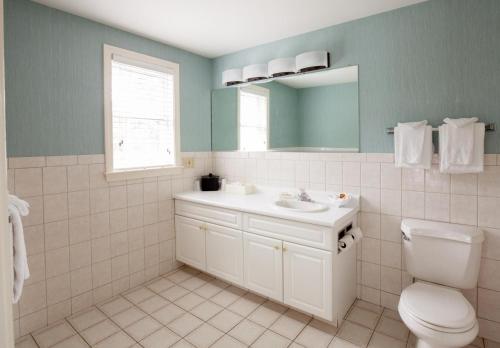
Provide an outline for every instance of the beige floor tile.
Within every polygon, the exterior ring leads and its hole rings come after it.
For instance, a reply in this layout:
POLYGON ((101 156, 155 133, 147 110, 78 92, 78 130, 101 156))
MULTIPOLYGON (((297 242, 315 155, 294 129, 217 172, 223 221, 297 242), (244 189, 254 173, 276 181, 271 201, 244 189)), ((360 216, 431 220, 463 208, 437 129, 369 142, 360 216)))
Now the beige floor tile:
POLYGON ((48 328, 46 328, 37 331, 32 334, 36 342, 40 348, 47 348, 52 346, 76 334, 74 330, 66 321, 62 321, 48 328))
POLYGON ((213 302, 221 306, 226 307, 230 305, 236 301, 242 296, 245 294, 245 291, 241 289, 234 286, 231 286, 223 290, 211 298, 209 299, 213 302))
POLYGON ((182 338, 167 328, 164 327, 159 330, 153 333, 149 336, 143 339, 140 343, 145 348, 158 348, 169 347, 179 341, 182 338))
POLYGON ((134 345, 136 342, 130 337, 125 333, 122 331, 120 331, 116 333, 105 339, 93 347, 96 348, 128 348, 134 345))
POLYGON ((191 291, 193 291, 198 288, 199 288, 204 285, 208 282, 200 277, 196 276, 186 280, 179 284, 181 286, 191 291))
POLYGON ((136 307, 132 307, 118 314, 111 317, 111 318, 116 324, 122 328, 129 326, 134 323, 147 316, 145 315, 148 315, 136 307))
POLYGON ((328 348, 358 348, 361 347, 350 342, 345 340, 338 337, 334 337, 328 348))
POLYGON ((409 332, 408 328, 406 327, 404 323, 398 320, 394 320, 383 316, 380 320, 375 331, 392 337, 406 342, 408 338, 409 332))
POLYGON ((91 307, 91 308, 84 311, 76 314, 68 318, 68 320, 75 329, 80 332, 106 319, 105 315, 95 307, 91 307))
POLYGON ((190 292, 186 289, 177 285, 174 286, 160 293, 161 296, 172 302, 173 302, 189 293, 190 292))
POLYGON ((255 311, 247 318, 267 328, 271 326, 287 309, 286 307, 271 301, 267 301, 255 310, 255 311))
POLYGON ((320 321, 315 319, 314 319, 303 329, 295 341, 300 344, 306 347, 311 348, 325 348, 329 345, 337 331, 336 327, 320 321))
POLYGON ((99 342, 112 335, 120 330, 111 320, 107 319, 106 320, 94 325, 87 329, 81 332, 82 337, 86 340, 89 344, 94 345, 99 342))
POLYGON ((15 348, 38 348, 38 347, 33 338, 31 335, 26 335, 16 341, 15 348))
POLYGON ((147 285, 148 288, 157 293, 160 293, 175 285, 174 283, 169 280, 165 278, 160 278, 156 280, 155 280, 147 285))
POLYGON ((166 325, 186 313, 184 310, 174 304, 170 304, 157 311, 152 313, 151 316, 157 320, 164 325, 166 325))
POLYGON ((214 282, 210 282, 206 284, 195 290, 193 291, 197 294, 207 299, 212 297, 222 291, 225 287, 221 287, 218 283, 214 284, 214 282))
POLYGON ((208 321, 212 325, 222 331, 226 333, 229 331, 245 318, 239 315, 228 310, 223 310, 215 316, 208 321))
POLYGON ((98 306, 99 309, 109 316, 112 316, 121 312, 133 306, 130 302, 123 298, 124 297, 119 296, 109 301, 107 301, 99 305, 98 306))
POLYGON ((289 339, 269 330, 267 330, 264 334, 260 336, 252 346, 252 347, 257 348, 283 348, 288 346, 291 342, 289 339))
POLYGON ((202 297, 194 293, 188 293, 188 294, 180 298, 174 302, 176 305, 182 308, 187 311, 189 311, 200 304, 206 300, 202 297))
POLYGON ((287 347, 290 348, 306 348, 306 347, 294 341, 295 342, 293 342, 287 347))
POLYGON ((141 286, 125 293, 124 296, 126 298, 130 301, 135 304, 137 304, 155 295, 155 293, 149 289, 141 286))
POLYGON ((400 316, 398 312, 387 308, 384 308, 384 310, 382 314, 382 316, 387 317, 394 320, 401 321, 402 321, 400 316))
POLYGON ((150 317, 145 317, 124 329, 129 335, 137 341, 141 340, 148 336, 162 327, 162 325, 157 321, 150 317))
POLYGON ((224 333, 212 326, 206 323, 204 323, 199 327, 186 336, 185 339, 186 340, 195 346, 199 348, 208 348, 220 338, 224 335, 224 333))
POLYGON ((338 332, 337 336, 358 346, 362 347, 366 347, 370 338, 372 334, 372 330, 365 327, 348 321, 344 321, 338 332))
POLYGON ((186 313, 169 323, 167 326, 170 329, 180 336, 183 337, 187 335, 194 330, 203 324, 203 321, 189 313, 186 313))
POLYGON ((290 309, 278 319, 270 328, 273 331, 291 340, 294 340, 311 319, 311 317, 302 313, 290 309))
POLYGON ((180 341, 173 345, 172 348, 196 348, 196 347, 192 345, 192 344, 185 340, 180 340, 180 341))
POLYGON ((205 301, 194 308, 190 311, 192 314, 205 321, 209 320, 211 318, 224 309, 220 306, 210 301, 205 301))
POLYGON ((248 346, 238 341, 234 338, 228 335, 225 335, 219 339, 211 348, 244 348, 248 346))
POLYGON ((251 293, 247 293, 229 306, 228 309, 244 317, 246 317, 250 314, 266 300, 262 297, 251 293))
POLYGON ((181 269, 181 270, 175 272, 167 276, 166 278, 171 281, 177 284, 179 284, 192 277, 195 275, 185 269, 181 269))
POLYGON ((246 344, 249 346, 267 329, 249 320, 246 319, 242 321, 227 334, 235 338, 241 342, 246 344))
POLYGON ((154 295, 154 296, 147 299, 136 305, 146 313, 150 314, 170 304, 170 302, 158 295, 154 295))
POLYGON ((348 314, 347 319, 352 322, 365 326, 372 330, 375 329, 380 316, 380 314, 371 311, 355 306, 354 306, 348 314))
POLYGON ((383 312, 383 307, 366 301, 358 299, 355 303, 354 306, 364 309, 380 314, 383 312))
POLYGON ((75 335, 59 343, 52 347, 50 348, 88 348, 89 346, 82 338, 81 336, 75 335))
POLYGON ((389 347, 394 348, 405 348, 406 346, 406 341, 401 341, 391 337, 375 332, 372 337, 369 343, 368 347, 371 348, 385 348, 389 347))

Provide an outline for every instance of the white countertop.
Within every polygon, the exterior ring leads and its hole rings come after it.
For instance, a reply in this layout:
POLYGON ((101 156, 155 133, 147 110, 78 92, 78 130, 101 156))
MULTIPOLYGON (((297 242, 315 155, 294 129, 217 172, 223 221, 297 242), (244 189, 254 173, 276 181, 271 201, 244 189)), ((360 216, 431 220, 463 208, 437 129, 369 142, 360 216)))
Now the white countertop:
POLYGON ((343 227, 347 222, 353 218, 359 209, 359 196, 353 195, 353 198, 346 207, 339 208, 329 200, 328 196, 335 193, 331 192, 306 190, 314 201, 328 205, 328 210, 317 212, 303 212, 295 211, 279 207, 273 203, 279 199, 280 193, 287 192, 294 194, 298 193, 298 189, 283 189, 267 187, 258 187, 257 192, 253 194, 244 195, 229 193, 221 191, 196 191, 179 193, 174 195, 175 199, 245 212, 280 218, 318 225, 337 228, 343 227))

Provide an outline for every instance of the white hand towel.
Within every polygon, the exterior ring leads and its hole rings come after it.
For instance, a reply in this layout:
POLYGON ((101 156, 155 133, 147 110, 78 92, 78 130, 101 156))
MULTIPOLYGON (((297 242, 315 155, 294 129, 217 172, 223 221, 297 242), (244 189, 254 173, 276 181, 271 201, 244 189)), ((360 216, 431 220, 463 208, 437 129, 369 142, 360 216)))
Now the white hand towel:
POLYGON ((24 281, 29 278, 30 274, 28 264, 27 255, 22 222, 21 220, 21 216, 26 216, 29 212, 29 204, 15 196, 9 194, 8 201, 8 211, 12 218, 13 246, 14 285, 13 286, 13 303, 17 303, 21 297, 24 281))
POLYGON ((398 126, 394 130, 395 160, 396 167, 430 169, 432 160, 432 127, 427 125, 427 120, 418 122, 402 123, 398 123, 398 126))
POLYGON ((440 164, 440 172, 445 173, 459 174, 468 173, 481 173, 484 169, 484 147, 485 127, 485 123, 471 123, 473 137, 471 159, 469 163, 463 163, 466 156, 468 156, 468 150, 464 149, 458 150, 458 148, 463 148, 466 141, 451 135, 458 128, 450 124, 444 124, 439 127, 439 142, 440 164))
POLYGON ((444 119, 444 123, 451 126, 446 129, 448 138, 449 147, 448 160, 451 164, 464 165, 472 164, 474 150, 474 142, 475 136, 474 125, 478 120, 478 118, 475 117, 471 118, 452 119, 448 118, 444 119))

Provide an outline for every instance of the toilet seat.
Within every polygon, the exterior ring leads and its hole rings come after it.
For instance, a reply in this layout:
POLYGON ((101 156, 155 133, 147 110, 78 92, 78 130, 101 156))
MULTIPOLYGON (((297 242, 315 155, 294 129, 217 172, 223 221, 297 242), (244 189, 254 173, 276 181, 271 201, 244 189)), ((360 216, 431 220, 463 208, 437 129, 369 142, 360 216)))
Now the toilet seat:
POLYGON ((438 285, 419 282, 417 282, 403 290, 400 298, 399 311, 404 313, 414 321, 426 328, 440 332, 453 334, 466 332, 472 329, 477 323, 474 309, 464 296, 457 290, 438 285))

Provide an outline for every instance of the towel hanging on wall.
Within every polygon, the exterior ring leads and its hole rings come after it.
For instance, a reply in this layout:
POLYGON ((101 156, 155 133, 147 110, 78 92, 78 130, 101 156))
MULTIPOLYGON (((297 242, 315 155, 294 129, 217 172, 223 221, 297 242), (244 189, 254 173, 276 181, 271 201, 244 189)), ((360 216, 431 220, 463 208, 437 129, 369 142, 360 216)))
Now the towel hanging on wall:
POLYGON ((439 142, 440 164, 440 171, 444 173, 460 174, 465 173, 478 173, 483 171, 484 167, 484 147, 485 123, 478 123, 478 118, 474 117, 455 119, 446 118, 443 125, 439 126, 439 142))
POLYGON ((427 120, 422 121, 405 123, 398 123, 398 126, 394 128, 395 166, 401 168, 430 169, 432 161, 432 127, 427 125, 427 120))

